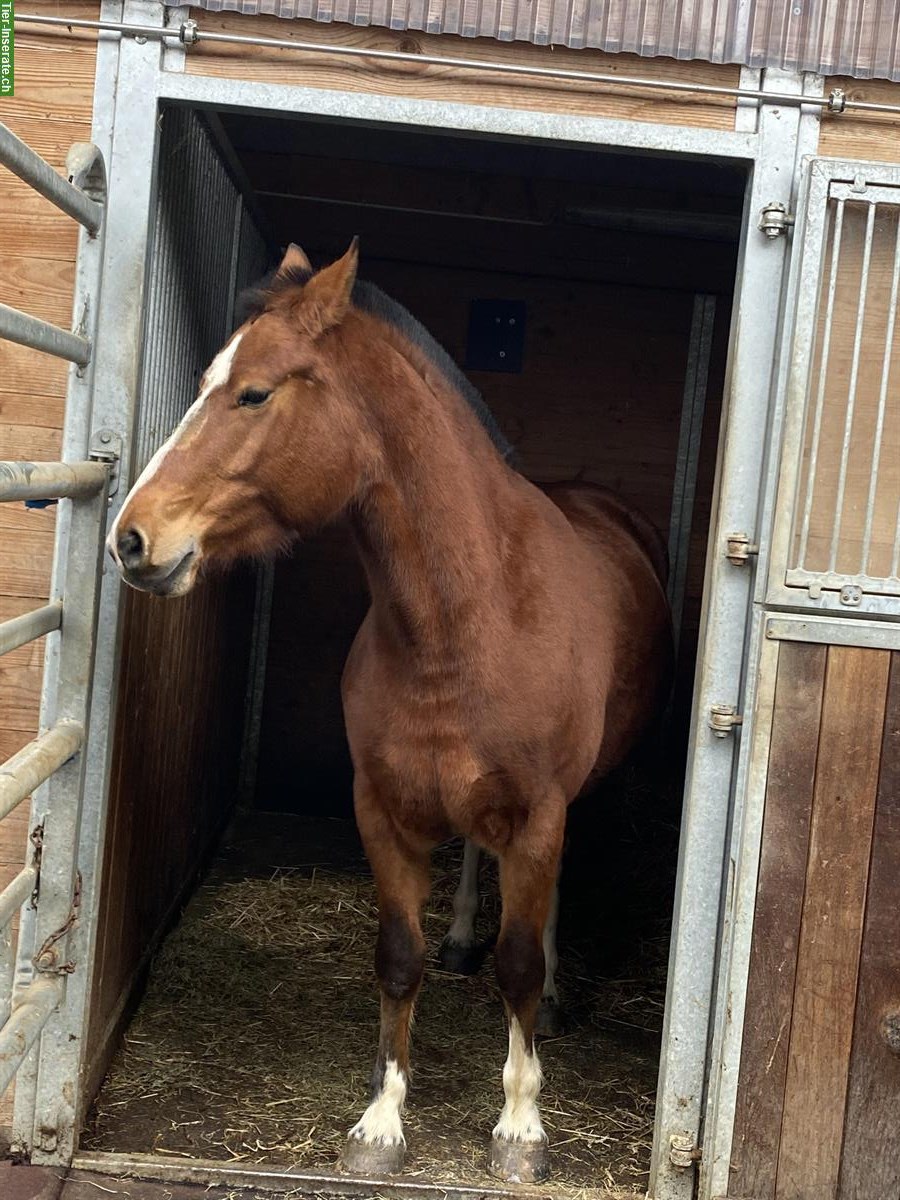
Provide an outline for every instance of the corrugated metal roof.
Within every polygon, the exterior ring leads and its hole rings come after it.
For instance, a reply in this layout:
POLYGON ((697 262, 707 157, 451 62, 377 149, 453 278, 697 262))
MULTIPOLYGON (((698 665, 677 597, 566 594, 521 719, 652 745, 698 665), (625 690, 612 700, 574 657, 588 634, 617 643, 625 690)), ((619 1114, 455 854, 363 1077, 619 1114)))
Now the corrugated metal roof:
MULTIPOLYGON (((602 50, 741 64, 756 67, 773 66, 832 74, 900 80, 900 0, 193 0, 193 6, 212 12, 234 12, 421 31, 602 50)), ((165 0, 176 5, 184 0, 165 0)))

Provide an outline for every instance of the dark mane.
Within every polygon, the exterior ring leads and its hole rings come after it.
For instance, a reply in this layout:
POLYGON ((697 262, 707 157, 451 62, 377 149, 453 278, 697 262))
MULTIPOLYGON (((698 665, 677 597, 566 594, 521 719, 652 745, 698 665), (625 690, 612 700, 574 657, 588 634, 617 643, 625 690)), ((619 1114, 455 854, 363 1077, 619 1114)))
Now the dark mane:
MULTIPOLYGON (((468 404, 503 458, 514 466, 514 449, 501 430, 483 397, 453 359, 434 337, 405 307, 368 281, 356 280, 352 295, 352 302, 356 308, 386 322, 422 351, 468 404)), ((302 286, 312 277, 312 272, 295 268, 282 275, 272 273, 257 285, 242 294, 236 308, 236 321, 242 323, 261 314, 279 294, 293 287, 302 286)))

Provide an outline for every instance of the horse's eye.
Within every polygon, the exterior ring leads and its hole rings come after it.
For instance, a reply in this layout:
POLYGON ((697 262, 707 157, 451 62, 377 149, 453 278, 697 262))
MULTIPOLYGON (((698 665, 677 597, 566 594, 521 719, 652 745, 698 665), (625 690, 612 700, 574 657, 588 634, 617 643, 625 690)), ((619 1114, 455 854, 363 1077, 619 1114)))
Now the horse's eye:
POLYGON ((258 407, 265 403, 272 393, 264 390, 247 389, 240 394, 237 402, 239 406, 258 407))

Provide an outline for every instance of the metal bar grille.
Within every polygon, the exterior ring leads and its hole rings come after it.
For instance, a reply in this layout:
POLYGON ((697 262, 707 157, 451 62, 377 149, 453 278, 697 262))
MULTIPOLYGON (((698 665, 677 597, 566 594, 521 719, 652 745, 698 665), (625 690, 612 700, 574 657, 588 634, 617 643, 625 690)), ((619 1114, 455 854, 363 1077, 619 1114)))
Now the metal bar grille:
POLYGON ((822 220, 820 256, 803 264, 806 295, 818 297, 808 304, 794 336, 811 342, 806 386, 799 391, 806 405, 799 441, 796 516, 783 578, 788 588, 804 588, 815 602, 826 592, 837 592, 840 604, 866 609, 865 597, 900 596, 900 345, 896 336, 898 303, 900 299, 900 187, 873 183, 859 177, 852 182, 831 181, 821 214, 809 214, 808 221, 822 220))

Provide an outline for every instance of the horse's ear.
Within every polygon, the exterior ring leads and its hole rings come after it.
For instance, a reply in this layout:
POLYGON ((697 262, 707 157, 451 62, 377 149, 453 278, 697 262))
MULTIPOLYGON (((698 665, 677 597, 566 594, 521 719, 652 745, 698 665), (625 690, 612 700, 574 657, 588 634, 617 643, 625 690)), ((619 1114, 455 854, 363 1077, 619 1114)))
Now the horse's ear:
POLYGON ((276 278, 286 276, 298 271, 311 273, 313 269, 310 260, 303 250, 296 243, 290 243, 276 272, 276 278))
POLYGON ((304 287, 299 308, 303 323, 310 334, 314 337, 341 323, 350 305, 353 287, 356 280, 358 264, 358 238, 354 238, 347 252, 339 259, 314 275, 304 287))

